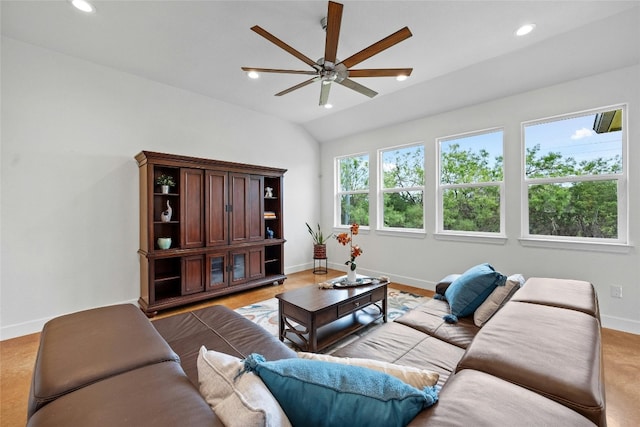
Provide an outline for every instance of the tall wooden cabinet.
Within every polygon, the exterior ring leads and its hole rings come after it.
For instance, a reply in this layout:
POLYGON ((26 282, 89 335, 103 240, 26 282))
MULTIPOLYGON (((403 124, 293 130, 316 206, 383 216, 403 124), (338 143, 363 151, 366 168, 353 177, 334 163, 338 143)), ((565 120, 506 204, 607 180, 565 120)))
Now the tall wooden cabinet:
POLYGON ((275 282, 283 283, 286 278, 284 274, 283 192, 283 175, 287 170, 258 166, 144 151, 135 156, 139 169, 140 193, 140 244, 139 255, 141 274, 139 306, 150 316, 161 310, 275 282), (176 184, 165 193, 156 183, 161 175, 171 176, 176 184))

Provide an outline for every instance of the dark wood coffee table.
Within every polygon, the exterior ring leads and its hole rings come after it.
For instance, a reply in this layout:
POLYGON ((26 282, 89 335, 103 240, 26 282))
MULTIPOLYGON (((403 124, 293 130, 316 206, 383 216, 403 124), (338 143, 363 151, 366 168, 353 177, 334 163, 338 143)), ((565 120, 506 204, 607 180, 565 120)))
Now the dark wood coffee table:
POLYGON ((282 342, 286 338, 302 351, 317 352, 335 343, 346 336, 351 334, 380 319, 387 323, 387 281, 368 285, 337 289, 321 289, 316 285, 297 289, 276 295, 279 302, 279 338, 282 342))

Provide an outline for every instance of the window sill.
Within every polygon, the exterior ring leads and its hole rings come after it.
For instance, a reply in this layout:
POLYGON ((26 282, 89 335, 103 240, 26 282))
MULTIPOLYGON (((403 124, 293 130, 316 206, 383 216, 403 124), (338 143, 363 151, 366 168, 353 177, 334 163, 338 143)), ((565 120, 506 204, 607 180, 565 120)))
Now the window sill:
POLYGON ((450 241, 461 241, 475 243, 482 243, 491 244, 502 245, 506 244, 507 240, 506 236, 500 235, 485 235, 487 234, 479 235, 465 234, 443 233, 435 233, 434 236, 437 240, 450 241))
POLYGON ((518 238, 521 246, 526 247, 551 248, 556 249, 576 250, 597 252, 618 253, 628 253, 632 250, 633 246, 628 244, 620 243, 598 242, 588 242, 561 240, 545 239, 527 237, 518 238))
POLYGON ((399 237, 414 238, 418 238, 422 239, 426 237, 426 232, 423 230, 418 230, 412 229, 414 230, 394 229, 380 229, 376 230, 376 235, 387 236, 399 237))

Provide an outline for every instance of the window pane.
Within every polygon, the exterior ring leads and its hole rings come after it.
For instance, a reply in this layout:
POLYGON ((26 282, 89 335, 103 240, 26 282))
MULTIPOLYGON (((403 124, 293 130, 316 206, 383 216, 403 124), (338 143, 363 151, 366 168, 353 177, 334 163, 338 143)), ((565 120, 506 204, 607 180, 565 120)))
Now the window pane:
POLYGON ((404 192, 384 193, 384 226, 389 227, 408 228, 423 229, 424 225, 423 218, 424 218, 423 209, 423 191, 406 191, 404 192))
POLYGON ((406 147, 383 152, 382 155, 383 181, 383 188, 395 188, 418 187, 424 185, 424 145, 406 147))
POLYGON ((526 155, 526 177, 530 178, 593 175, 617 173, 622 172, 622 109, 605 112, 595 113, 525 126, 524 131, 526 155))
POLYGON ((617 238, 618 232, 617 180, 609 180, 554 184, 530 185, 528 193, 529 203, 529 233, 535 235, 544 235, 605 238, 617 238))
POLYGON ((339 159, 339 167, 340 191, 346 191, 367 190, 369 187, 369 160, 368 155, 363 155, 359 156, 349 157, 339 159))
POLYGON ((498 186, 487 186, 489 187, 471 188, 464 188, 446 189, 443 193, 443 226, 445 230, 467 231, 480 232, 500 232, 500 192, 498 186))
POLYGON ((341 225, 348 225, 353 223, 357 223, 364 226, 369 226, 369 201, 368 194, 347 194, 341 196, 341 209, 340 211, 341 225))
POLYGON ((456 184, 490 182, 503 181, 503 132, 501 131, 485 133, 441 141, 440 148, 441 184, 456 184))

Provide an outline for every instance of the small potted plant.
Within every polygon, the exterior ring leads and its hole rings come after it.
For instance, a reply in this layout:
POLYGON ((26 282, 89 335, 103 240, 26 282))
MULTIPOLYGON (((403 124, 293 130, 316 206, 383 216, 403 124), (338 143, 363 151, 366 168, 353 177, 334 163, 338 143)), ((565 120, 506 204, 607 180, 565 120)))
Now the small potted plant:
POLYGON ((324 236, 319 224, 317 224, 317 230, 314 231, 308 223, 305 223, 309 232, 313 239, 314 245, 314 259, 326 259, 326 242, 333 234, 332 232, 329 236, 324 236))
POLYGON ((176 183, 173 177, 169 175, 163 174, 161 174, 156 180, 156 184, 161 186, 162 195, 163 194, 168 194, 169 192, 170 187, 175 187, 176 183))

